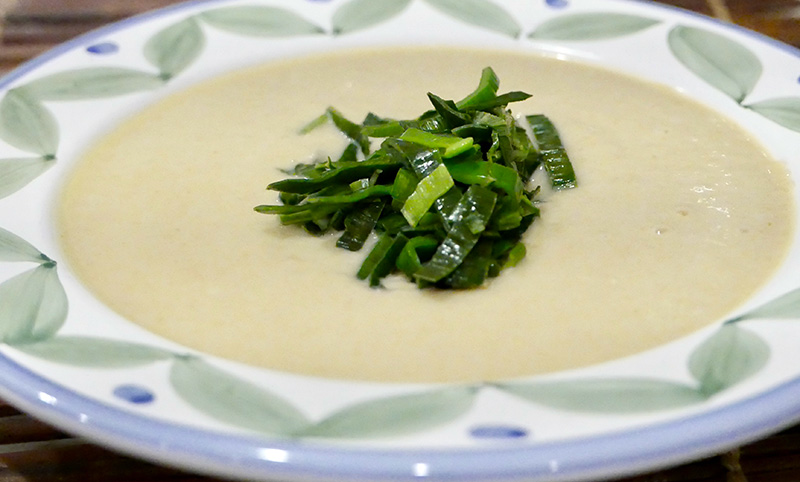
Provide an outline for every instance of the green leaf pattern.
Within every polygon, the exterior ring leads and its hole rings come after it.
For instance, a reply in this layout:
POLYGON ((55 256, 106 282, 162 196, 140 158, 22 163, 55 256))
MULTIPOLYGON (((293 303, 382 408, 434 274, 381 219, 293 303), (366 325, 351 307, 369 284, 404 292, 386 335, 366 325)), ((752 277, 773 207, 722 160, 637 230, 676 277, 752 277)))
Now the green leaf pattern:
POLYGON ((12 194, 25 186, 47 170, 55 163, 54 158, 50 157, 39 157, 35 158, 18 158, 0 159, 0 199, 12 194))
POLYGON ((522 28, 515 19, 506 11, 488 0, 425 0, 428 4, 452 17, 473 25, 497 32, 515 38, 521 34, 522 28))
POLYGON ((199 18, 213 27, 236 34, 260 37, 284 37, 302 35, 318 34, 323 33, 323 29, 294 13, 285 9, 275 7, 237 6, 210 10, 200 14, 199 18))
POLYGON ((0 139, 21 150, 48 157, 54 157, 58 146, 59 136, 58 126, 55 117, 39 100, 25 93, 19 89, 11 89, 0 102, 0 139))
POLYGON ((334 34, 345 34, 365 29, 387 21, 403 12, 410 3, 411 0, 350 0, 349 2, 342 5, 335 12, 332 19, 334 34))
POLYGON ((585 379, 545 382, 510 383, 497 385, 498 389, 531 402, 551 407, 581 412, 619 414, 649 412, 691 406, 707 399, 696 387, 673 382, 654 379, 630 378, 610 378, 608 379, 585 379))
POLYGON ((631 34, 638 32, 659 23, 659 20, 634 15, 609 12, 592 12, 558 16, 542 24, 529 35, 530 39, 545 40, 580 41, 609 39, 631 34))
POLYGON ((164 81, 156 75, 131 69, 115 67, 93 67, 57 73, 32 81, 19 89, 31 97, 47 101, 65 101, 111 97, 137 92, 151 90, 164 86, 164 81))
POLYGON ((162 30, 152 37, 144 46, 144 54, 147 60, 159 70, 163 78, 168 79, 180 73, 198 58, 205 45, 205 37, 196 19, 188 18, 162 30))
POLYGON ((306 430, 302 435, 316 437, 355 438, 368 438, 405 435, 449 423, 463 416, 471 409, 477 394, 477 389, 470 387, 448 387, 442 389, 373 400, 352 405, 329 416, 306 430))
POLYGON ((800 132, 800 97, 782 97, 757 102, 743 106, 780 125, 796 132, 800 132))
POLYGON ((186 356, 175 361, 170 374, 170 382, 180 397, 196 409, 216 419, 241 428, 274 435, 289 435, 305 429, 310 423, 306 416, 281 397, 260 388, 245 380, 235 377, 197 357, 186 356))
POLYGON ((731 321, 736 322, 751 319, 763 319, 800 320, 800 287, 783 295, 731 321))
POLYGON ((20 237, 0 227, 0 261, 11 262, 37 262, 41 263, 50 260, 32 245, 20 237))
POLYGON ((728 324, 723 326, 715 335, 708 339, 693 352, 688 363, 689 369, 692 375, 700 384, 700 391, 708 396, 713 395, 733 386, 756 373, 765 366, 769 358, 769 346, 761 338, 751 331, 741 328, 736 324, 728 324))
POLYGON ((59 336, 16 347, 29 355, 54 362, 75 366, 91 368, 104 368, 109 369, 135 367, 172 358, 173 354, 168 351, 141 344, 107 339, 78 336, 59 336))
MULTIPOLYGON (((647 378, 621 378, 507 382, 474 386, 439 386, 429 390, 356 402, 313 422, 286 398, 235 376, 197 356, 184 355, 137 343, 84 336, 56 336, 67 317, 68 301, 57 274, 56 263, 20 237, 0 227, 0 262, 35 262, 37 266, 0 282, 0 342, 42 359, 83 368, 114 369, 171 361, 169 380, 176 393, 191 407, 220 422, 260 433, 288 437, 366 438, 405 435, 448 424, 467 415, 486 386, 527 402, 569 411, 620 415, 674 409, 698 404, 746 379, 766 366, 770 353, 766 341, 737 323, 749 319, 800 319, 800 288, 726 323, 693 351, 687 363, 695 384, 647 378)), ((0 159, 0 198, 8 196, 32 182, 55 162, 59 140, 59 124, 44 102, 101 99, 157 89, 190 67, 202 55, 206 42, 204 27, 250 37, 287 37, 323 34, 325 29, 287 9, 263 6, 236 6, 212 9, 167 25, 145 42, 144 55, 156 73, 117 67, 90 67, 47 75, 8 91, 0 101, 0 140, 32 156, 0 159)), ((757 57, 745 47, 728 38, 706 30, 678 25, 670 30, 667 42, 675 58, 695 75, 750 110, 789 129, 800 132, 800 97, 787 97, 742 104, 761 78, 762 66, 757 57)), ((543 22, 528 35, 529 40, 599 41, 634 34, 660 23, 652 18, 609 12, 565 14, 543 22)), ((522 34, 522 28, 512 15, 490 0, 417 0, 456 20, 515 39, 522 34)), ((330 34, 342 35, 378 26, 403 13, 413 0, 346 0, 333 11, 330 34)))
POLYGON ((668 39, 669 46, 674 56, 687 68, 702 79, 740 103, 754 88, 762 73, 762 65, 757 56, 747 48, 719 34, 693 27, 677 26, 670 31, 668 39))
POLYGON ((15 276, 0 285, 0 312, 3 316, 0 326, 0 341, 10 345, 19 345, 40 341, 54 336, 66 320, 67 310, 67 296, 57 276, 54 263, 47 263, 15 276))

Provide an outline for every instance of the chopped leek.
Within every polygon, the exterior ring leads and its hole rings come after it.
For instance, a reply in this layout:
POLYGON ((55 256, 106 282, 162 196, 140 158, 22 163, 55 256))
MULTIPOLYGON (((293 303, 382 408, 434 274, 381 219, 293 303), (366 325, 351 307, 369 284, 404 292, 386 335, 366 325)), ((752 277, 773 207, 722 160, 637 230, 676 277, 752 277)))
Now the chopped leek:
POLYGON ((283 171, 295 177, 268 184, 268 189, 278 191, 281 204, 255 206, 256 212, 278 215, 282 224, 298 224, 314 235, 339 231, 338 247, 359 252, 373 235, 377 238, 356 275, 374 287, 381 286, 381 280, 397 272, 422 288, 467 289, 484 286, 487 280, 518 264, 527 255, 522 235, 540 214, 536 199, 539 190, 526 187, 537 168, 542 165, 555 189, 567 189, 577 186, 574 170, 552 121, 540 114, 525 117, 533 136, 513 116, 506 105, 529 98, 530 94, 515 91, 498 95, 499 79, 490 67, 483 69, 477 89, 458 102, 427 93, 432 109, 415 119, 396 120, 371 113, 359 124, 349 120, 333 107, 301 129, 304 134, 330 122, 350 141, 340 155, 283 171), (375 149, 372 143, 380 141, 380 147, 375 149))
POLYGON ((422 217, 432 206, 437 199, 438 199, 454 186, 454 182, 447 168, 444 164, 440 164, 436 169, 424 178, 417 184, 415 189, 407 199, 401 208, 401 212, 411 227, 415 227, 422 217))
POLYGON ((556 129, 550 120, 542 115, 531 115, 526 118, 532 130, 535 139, 537 143, 542 161, 550 177, 552 186, 557 189, 571 188, 576 186, 576 179, 573 167, 556 129))

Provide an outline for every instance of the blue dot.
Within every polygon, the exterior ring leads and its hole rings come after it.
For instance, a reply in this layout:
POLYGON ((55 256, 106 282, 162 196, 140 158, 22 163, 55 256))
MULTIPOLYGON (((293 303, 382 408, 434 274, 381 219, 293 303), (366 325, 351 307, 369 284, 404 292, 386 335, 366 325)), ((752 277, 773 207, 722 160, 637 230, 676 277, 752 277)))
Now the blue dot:
POLYGON ((119 51, 119 47, 116 43, 110 42, 102 42, 104 43, 95 44, 90 46, 86 48, 87 51, 94 54, 104 55, 113 54, 119 51))
POLYGON ((516 439, 528 437, 528 431, 524 428, 515 426, 501 425, 484 425, 475 427, 470 430, 470 434, 473 438, 484 439, 516 439))
POLYGON ((134 404, 144 404, 153 402, 155 395, 149 390, 141 386, 128 384, 130 385, 121 385, 114 389, 113 394, 119 398, 134 404))
POLYGON ((569 3, 568 0, 545 0, 545 3, 549 6, 555 8, 562 8, 567 7, 569 3))

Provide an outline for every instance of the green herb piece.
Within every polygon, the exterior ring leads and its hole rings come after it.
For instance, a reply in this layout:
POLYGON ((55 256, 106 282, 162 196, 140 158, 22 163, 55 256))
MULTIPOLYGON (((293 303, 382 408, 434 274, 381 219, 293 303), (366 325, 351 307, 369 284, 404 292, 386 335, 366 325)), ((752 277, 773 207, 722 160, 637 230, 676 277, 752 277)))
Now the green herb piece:
POLYGON ((484 162, 485 161, 466 161, 460 162, 446 163, 452 177, 457 181, 466 184, 478 184, 484 186, 492 186, 501 189, 518 200, 523 191, 523 184, 516 170, 500 164, 484 162))
POLYGON ((447 237, 440 245, 430 261, 414 274, 415 278, 435 283, 449 274, 458 267, 478 241, 481 233, 487 224, 494 208, 497 197, 495 193, 490 190, 474 184, 467 190, 456 208, 454 216, 455 221, 447 237))
POLYGON ((333 123, 342 133, 348 137, 360 147, 363 154, 368 155, 370 150, 370 142, 368 137, 364 135, 361 129, 361 126, 347 119, 335 109, 329 106, 327 113, 333 123))
POLYGON ((471 109, 478 110, 488 110, 499 107, 503 107, 510 103, 524 101, 531 97, 531 95, 524 92, 515 91, 490 98, 481 102, 477 102, 470 106, 471 109))
POLYGON ((344 220, 344 232, 337 241, 337 246, 352 251, 357 251, 361 249, 374 229, 376 224, 385 205, 385 202, 375 201, 365 206, 350 213, 344 220))
POLYGON ((359 179, 371 176, 375 172, 379 170, 397 169, 401 166, 396 161, 385 156, 378 156, 362 161, 344 162, 340 163, 334 168, 328 170, 316 177, 299 179, 295 178, 278 181, 267 186, 268 189, 284 192, 300 194, 306 194, 315 192, 327 187, 343 183, 348 184, 359 179))
POLYGON ((400 161, 421 179, 432 173, 442 162, 442 158, 440 152, 435 149, 430 149, 415 143, 411 143, 398 138, 384 141, 383 146, 390 154, 395 154, 392 158, 399 157, 400 161))
POLYGON ((488 101, 494 98, 499 87, 499 79, 491 67, 485 67, 482 71, 480 80, 477 89, 456 104, 459 109, 468 109, 474 106, 488 101))
POLYGON ((446 159, 454 157, 467 151, 473 146, 473 139, 470 137, 463 138, 452 135, 442 135, 429 132, 414 128, 409 128, 399 136, 400 139, 415 143, 430 148, 440 148, 445 149, 441 156, 446 159))
POLYGON ((395 267, 397 258, 404 247, 408 240, 402 233, 395 236, 384 234, 379 239, 363 263, 357 274, 358 278, 363 280, 368 279, 371 286, 379 286, 380 280, 391 273, 395 267))
MULTIPOLYGON (((337 166, 345 163, 356 162, 358 159, 358 154, 360 146, 357 144, 353 142, 349 143, 340 156, 337 161, 337 166)), ((328 166, 332 167, 333 163, 328 166)))
POLYGON ((317 129, 328 123, 330 118, 327 112, 310 121, 299 130, 299 134, 307 134, 317 129))
POLYGON ((448 128, 454 128, 469 123, 471 119, 469 115, 460 111, 454 102, 449 100, 445 100, 429 92, 428 94, 429 99, 434 107, 435 111, 440 115, 443 122, 448 128))
POLYGON ((476 246, 472 249, 462 263, 447 277, 447 283, 454 288, 459 289, 469 289, 478 287, 483 285, 488 277, 492 274, 492 269, 497 265, 497 261, 492 255, 492 242, 488 240, 480 240, 476 246))
POLYGON ((391 119, 370 112, 358 125, 332 107, 302 129, 306 134, 326 123, 332 123, 349 141, 340 154, 283 171, 294 177, 269 184, 268 189, 277 191, 280 205, 256 205, 255 211, 279 216, 281 223, 299 225, 312 235, 338 232, 337 247, 359 252, 373 238, 377 237, 356 275, 376 288, 387 275, 401 274, 424 289, 474 289, 485 285, 487 281, 521 262, 527 251, 522 236, 540 214, 536 199, 539 190, 525 187, 536 169, 542 164, 556 189, 563 189, 576 186, 574 171, 554 126, 544 115, 526 117, 534 136, 513 116, 506 106, 529 98, 530 94, 514 91, 498 95, 499 80, 491 68, 485 68, 476 89, 458 103, 428 92, 431 109, 412 119, 391 119), (372 139, 383 139, 375 149, 372 139))
POLYGON ((333 205, 343 205, 355 203, 370 198, 384 196, 390 196, 392 193, 392 186, 380 185, 375 185, 364 189, 360 189, 349 193, 336 195, 315 197, 309 196, 306 200, 306 205, 311 206, 324 204, 333 205))
POLYGON ((517 265, 526 255, 527 250, 525 244, 518 242, 508 251, 506 255, 506 259, 503 267, 513 267, 517 265))
POLYGON ((526 117, 538 146, 545 167, 549 175, 553 187, 557 189, 573 188, 577 186, 576 176, 573 167, 555 127, 545 115, 532 115, 526 117))
POLYGON ((430 259, 441 242, 433 236, 425 235, 412 237, 406 244, 396 260, 396 265, 399 270, 406 274, 409 278, 413 279, 413 275, 422 267, 422 260, 430 259))
POLYGON ((430 209, 434 202, 448 191, 454 186, 454 182, 447 169, 444 164, 441 164, 418 183, 414 191, 408 198, 401 209, 401 212, 410 226, 414 227, 426 212, 430 209))
POLYGON ((399 204, 397 208, 401 208, 410 195, 414 192, 419 181, 416 175, 408 170, 402 169, 397 172, 392 188, 392 198, 399 204))

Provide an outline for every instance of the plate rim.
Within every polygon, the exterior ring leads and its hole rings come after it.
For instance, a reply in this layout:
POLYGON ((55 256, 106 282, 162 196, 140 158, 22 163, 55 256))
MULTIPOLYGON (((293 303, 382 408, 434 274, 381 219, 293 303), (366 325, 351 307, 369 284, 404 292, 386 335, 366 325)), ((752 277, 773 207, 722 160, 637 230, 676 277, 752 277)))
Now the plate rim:
MULTIPOLYGON (((748 398, 684 417, 611 433, 557 441, 473 448, 417 449, 367 449, 342 446, 315 446, 311 443, 293 442, 261 436, 233 435, 175 424, 125 410, 80 394, 32 371, 0 351, 0 395, 12 404, 48 422, 111 447, 160 463, 221 476, 262 477, 286 477, 293 480, 354 478, 358 480, 435 479, 455 478, 474 482, 493 479, 570 480, 577 478, 623 476, 642 470, 649 470, 728 449, 800 422, 800 376, 748 398), (702 435, 688 439, 680 435, 689 429, 702 435), (108 414, 98 418, 97 413, 108 414)), ((190 0, 142 13, 90 31, 61 44, 22 64, 0 78, 1 89, 54 58, 113 32, 178 11, 213 4, 225 4, 230 0, 190 0)), ((636 3, 698 18, 736 32, 800 58, 800 49, 744 27, 688 10, 647 0, 616 0, 621 3, 636 3)))
POLYGON ((121 409, 77 393, 30 370, 0 352, 0 396, 45 421, 108 446, 166 465, 220 476, 253 477, 279 477, 291 480, 418 480, 421 476, 433 480, 454 479, 473 482, 522 478, 532 481, 581 480, 585 478, 622 476, 724 451, 800 422, 800 376, 751 397, 685 417, 612 433, 579 438, 514 446, 510 444, 465 448, 429 449, 383 449, 316 445, 310 443, 243 435, 232 435, 162 421, 121 409), (695 437, 685 438, 685 432, 695 433, 695 437))

